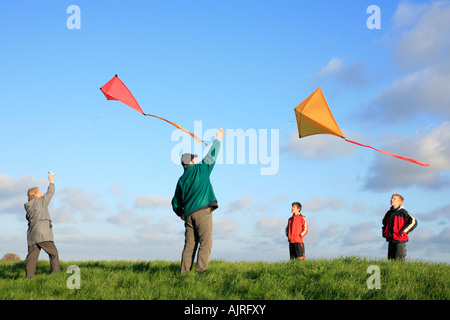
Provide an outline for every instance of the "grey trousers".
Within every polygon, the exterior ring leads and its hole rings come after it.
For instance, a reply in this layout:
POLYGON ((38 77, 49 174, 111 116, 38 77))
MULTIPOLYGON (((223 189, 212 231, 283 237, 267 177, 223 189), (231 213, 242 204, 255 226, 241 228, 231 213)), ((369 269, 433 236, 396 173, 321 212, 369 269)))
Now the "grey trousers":
POLYGON ((196 271, 203 272, 207 270, 212 246, 212 226, 213 226, 211 209, 208 208, 197 211, 185 218, 185 245, 182 253, 181 266, 181 273, 189 272, 192 269, 193 263, 198 246, 199 247, 197 259, 196 271))
POLYGON ((50 268, 51 272, 60 272, 59 255, 56 247, 53 241, 46 241, 28 246, 28 254, 26 258, 25 263, 26 277, 29 278, 33 277, 35 275, 36 267, 41 248, 49 255, 50 263, 50 268))

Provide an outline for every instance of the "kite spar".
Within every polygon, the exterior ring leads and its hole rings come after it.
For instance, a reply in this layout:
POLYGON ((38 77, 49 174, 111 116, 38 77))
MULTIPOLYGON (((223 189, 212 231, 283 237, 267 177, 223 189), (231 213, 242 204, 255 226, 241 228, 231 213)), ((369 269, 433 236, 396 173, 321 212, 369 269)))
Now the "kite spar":
POLYGON ((116 74, 115 76, 104 85, 100 89, 108 100, 118 100, 146 116, 154 117, 169 123, 188 134, 198 141, 198 142, 203 143, 208 146, 204 141, 200 139, 192 133, 177 124, 155 115, 149 114, 144 113, 142 109, 130 91, 120 79, 116 74))
POLYGON ((347 142, 355 144, 359 146, 370 148, 376 151, 407 161, 424 166, 431 167, 428 163, 423 162, 384 151, 346 139, 335 120, 325 99, 320 87, 307 98, 294 109, 297 121, 299 137, 302 138, 310 135, 319 134, 328 134, 337 136, 344 139, 347 142))

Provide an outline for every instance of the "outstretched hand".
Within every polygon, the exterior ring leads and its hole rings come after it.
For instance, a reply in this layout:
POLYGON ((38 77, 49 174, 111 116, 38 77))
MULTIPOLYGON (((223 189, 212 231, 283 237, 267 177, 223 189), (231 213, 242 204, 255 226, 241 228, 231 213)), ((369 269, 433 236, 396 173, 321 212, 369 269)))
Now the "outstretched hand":
POLYGON ((48 175, 48 179, 50 183, 53 183, 53 180, 54 174, 50 171, 48 175))
POLYGON ((216 139, 219 140, 221 140, 224 136, 225 133, 223 129, 221 128, 220 128, 217 133, 216 135, 216 139))

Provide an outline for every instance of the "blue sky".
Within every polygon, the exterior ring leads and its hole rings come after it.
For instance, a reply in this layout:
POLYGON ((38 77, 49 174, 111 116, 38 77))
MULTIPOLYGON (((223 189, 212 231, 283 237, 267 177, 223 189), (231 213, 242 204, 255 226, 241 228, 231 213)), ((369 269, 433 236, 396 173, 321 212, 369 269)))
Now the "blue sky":
POLYGON ((0 255, 11 252, 26 258, 26 224, 24 206, 28 187, 47 188, 47 171, 54 170, 56 193, 50 207, 56 243, 62 260, 162 259, 179 261, 184 241, 184 225, 169 207, 182 168, 173 158, 178 151, 206 152, 207 148, 163 121, 144 116, 117 101, 106 101, 99 88, 117 73, 131 91, 145 112, 164 117, 207 139, 221 126, 227 131, 221 149, 222 162, 216 165, 211 178, 220 207, 214 213, 213 259, 279 261, 288 260, 288 244, 284 233, 292 202, 300 201, 311 230, 305 239, 306 258, 330 258, 351 255, 385 259, 388 245, 381 237, 381 220, 389 207, 390 195, 400 192, 405 198, 404 207, 419 221, 407 246, 409 259, 450 262, 449 190, 450 166, 450 55, 450 1, 224 1, 31 1, 11 2, 2 6, 0 24, 2 109, 0 124, 2 159, 0 166, 0 255), (320 135, 299 139, 293 109, 320 85, 338 124, 348 139, 430 163, 430 169, 349 144, 334 136, 320 135), (375 3, 380 9, 380 29, 369 29, 367 8, 375 3), (73 4, 80 9, 80 29, 67 28, 72 14, 66 9, 73 4), (246 146, 238 146, 238 135, 247 134, 246 146))

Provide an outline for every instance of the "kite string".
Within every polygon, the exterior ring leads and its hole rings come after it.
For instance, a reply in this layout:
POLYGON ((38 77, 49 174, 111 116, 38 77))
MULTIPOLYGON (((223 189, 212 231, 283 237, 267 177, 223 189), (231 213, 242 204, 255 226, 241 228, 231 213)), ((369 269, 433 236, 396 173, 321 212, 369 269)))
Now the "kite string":
POLYGON ((87 127, 82 133, 74 142, 61 158, 59 160, 56 164, 52 169, 51 171, 55 170, 62 162, 68 155, 76 146, 82 139, 87 133, 89 130, 99 118, 100 113, 102 109, 104 102, 105 101, 103 101, 96 116, 95 117, 90 123, 87 127))
POLYGON ((358 145, 364 147, 370 148, 374 150, 400 159, 414 163, 424 166, 429 167, 431 166, 427 163, 423 162, 413 159, 401 156, 384 151, 376 149, 376 148, 366 145, 355 142, 344 138, 345 141, 358 145))

